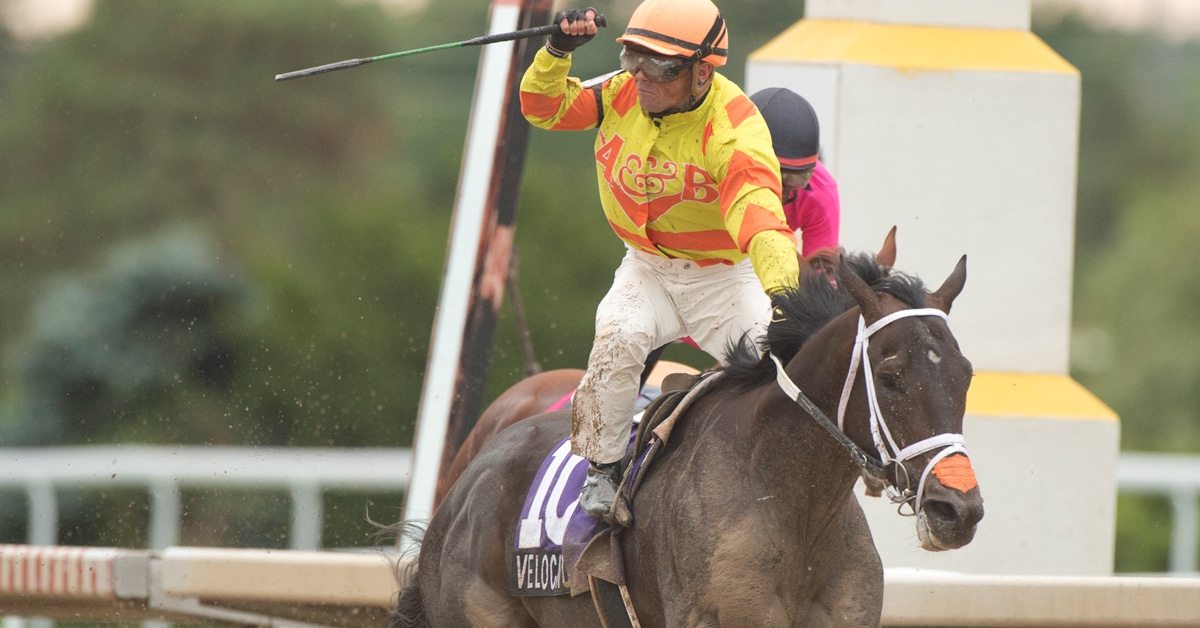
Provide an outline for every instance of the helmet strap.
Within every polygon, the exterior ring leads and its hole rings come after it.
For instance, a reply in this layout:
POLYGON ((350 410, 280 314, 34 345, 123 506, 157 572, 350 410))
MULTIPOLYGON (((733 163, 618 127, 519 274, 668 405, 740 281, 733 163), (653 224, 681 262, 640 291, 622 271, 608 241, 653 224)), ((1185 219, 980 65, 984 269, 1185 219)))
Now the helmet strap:
POLYGON ((718 13, 710 30, 706 35, 692 57, 698 61, 712 54, 717 43, 725 32, 725 23, 722 16, 718 13))

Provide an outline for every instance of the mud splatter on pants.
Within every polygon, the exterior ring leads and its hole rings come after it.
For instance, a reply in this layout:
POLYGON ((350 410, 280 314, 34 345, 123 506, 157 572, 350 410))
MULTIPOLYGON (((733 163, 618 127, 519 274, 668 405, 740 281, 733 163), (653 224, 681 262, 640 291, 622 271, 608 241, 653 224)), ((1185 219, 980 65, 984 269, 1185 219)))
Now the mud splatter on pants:
POLYGON ((670 259, 629 249, 616 272, 613 285, 597 308, 595 337, 586 372, 575 395, 572 413, 572 451, 597 463, 611 463, 623 458, 645 358, 657 347, 688 335, 704 351, 723 363, 726 348, 747 333, 754 342, 765 332, 770 319, 770 302, 748 259, 736 265, 719 264, 702 268, 692 260, 670 259))

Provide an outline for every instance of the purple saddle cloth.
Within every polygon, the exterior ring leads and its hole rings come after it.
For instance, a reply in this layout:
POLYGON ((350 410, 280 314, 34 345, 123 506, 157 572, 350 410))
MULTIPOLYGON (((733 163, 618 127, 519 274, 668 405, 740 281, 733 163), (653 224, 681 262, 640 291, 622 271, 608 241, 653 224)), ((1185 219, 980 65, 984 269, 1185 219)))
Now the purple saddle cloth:
MULTIPOLYGON (((557 444, 542 463, 526 495, 515 537, 510 573, 511 593, 518 596, 545 596, 569 593, 568 573, 588 542, 601 530, 609 526, 605 522, 588 514, 579 508, 579 496, 586 476, 587 460, 571 453, 569 438, 557 444)), ((637 410, 643 410, 662 393, 658 386, 645 386, 638 397, 637 410)), ((630 447, 635 437, 640 413, 635 418, 630 431, 630 447)))
MULTIPOLYGON (((568 577, 569 571, 589 541, 609 524, 588 514, 579 507, 579 497, 585 480, 588 465, 587 460, 570 452, 570 438, 560 442, 542 463, 527 494, 517 527, 511 570, 511 594, 519 596, 542 596, 566 594, 570 592, 568 577)), ((630 445, 636 435, 637 423, 633 423, 630 436, 630 445)))

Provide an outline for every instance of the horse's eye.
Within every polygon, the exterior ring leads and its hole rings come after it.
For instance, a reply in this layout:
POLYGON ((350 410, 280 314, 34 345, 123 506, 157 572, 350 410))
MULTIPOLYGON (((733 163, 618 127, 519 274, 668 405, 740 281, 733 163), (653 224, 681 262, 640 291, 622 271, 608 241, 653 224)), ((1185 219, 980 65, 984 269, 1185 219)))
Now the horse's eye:
POLYGON ((900 374, 893 364, 885 364, 875 370, 875 376, 878 383, 883 386, 890 388, 895 388, 900 386, 901 382, 901 378, 900 374))

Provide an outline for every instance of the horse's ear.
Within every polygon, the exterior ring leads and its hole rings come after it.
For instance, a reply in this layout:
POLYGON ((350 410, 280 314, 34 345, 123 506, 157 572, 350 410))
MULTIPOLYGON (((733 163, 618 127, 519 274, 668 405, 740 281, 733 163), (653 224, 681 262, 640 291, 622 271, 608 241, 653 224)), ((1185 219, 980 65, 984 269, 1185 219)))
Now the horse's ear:
POLYGON ((841 282, 858 305, 865 320, 869 323, 879 319, 882 315, 879 305, 879 298, 872 288, 845 262, 845 258, 843 255, 839 260, 839 274, 841 282))
POLYGON ((890 268, 894 267, 896 255, 896 247, 895 236, 897 227, 893 226, 887 235, 881 248, 874 258, 877 264, 890 268))
POLYGON ((938 289, 927 296, 926 304, 949 314, 952 303, 961 292, 965 284, 966 276, 966 255, 963 255, 950 275, 938 289))

